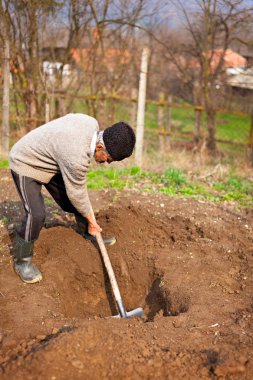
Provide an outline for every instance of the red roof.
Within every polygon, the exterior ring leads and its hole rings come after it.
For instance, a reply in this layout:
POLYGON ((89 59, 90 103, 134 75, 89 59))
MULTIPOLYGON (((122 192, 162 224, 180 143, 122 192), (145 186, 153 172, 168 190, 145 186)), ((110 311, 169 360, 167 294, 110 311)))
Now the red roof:
MULTIPOLYGON (((231 68, 246 67, 247 63, 246 59, 242 56, 228 48, 225 52, 223 60, 224 60, 223 67, 227 68, 231 68)), ((212 58, 211 67, 216 68, 224 52, 222 49, 217 49, 212 52, 212 58)))
MULTIPOLYGON (((102 63, 106 65, 109 69, 115 67, 115 65, 120 64, 125 64, 129 62, 130 60, 130 52, 127 50, 122 51, 122 50, 115 48, 106 48, 102 57, 102 63)), ((71 49, 71 53, 73 58, 76 62, 78 64, 88 64, 94 53, 92 48, 74 49, 75 48, 71 49)))
MULTIPOLYGON (((227 49, 224 55, 223 60, 223 68, 245 68, 247 65, 247 60, 242 56, 237 53, 233 52, 231 49, 227 49)), ((178 57, 175 57, 178 64, 182 67, 193 69, 198 69, 200 66, 199 60, 195 59, 196 58, 191 58, 187 60, 184 56, 180 55, 176 56, 178 57)), ((211 52, 210 50, 209 55, 209 57, 213 57, 211 59, 211 69, 214 70, 216 69, 219 63, 224 51, 221 49, 215 49, 215 50, 211 52)), ((177 65, 173 62, 171 62, 169 66, 171 70, 172 69, 177 69, 177 65)))

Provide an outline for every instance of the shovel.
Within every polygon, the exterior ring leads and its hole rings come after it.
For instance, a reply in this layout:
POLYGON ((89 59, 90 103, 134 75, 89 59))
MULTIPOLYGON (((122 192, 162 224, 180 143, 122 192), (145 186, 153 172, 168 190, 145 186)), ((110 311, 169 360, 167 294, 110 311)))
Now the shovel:
MULTIPOLYGON (((119 314, 113 317, 120 318, 122 318, 141 317, 144 313, 143 309, 141 308, 140 307, 130 311, 126 311, 126 309, 123 303, 123 301, 121 297, 119 289, 113 269, 106 249, 101 233, 100 232, 96 234, 96 239, 102 256, 105 267, 107 271, 110 282, 116 302, 118 308, 119 314)), ((94 212, 92 211, 94 218, 95 220, 94 212)))

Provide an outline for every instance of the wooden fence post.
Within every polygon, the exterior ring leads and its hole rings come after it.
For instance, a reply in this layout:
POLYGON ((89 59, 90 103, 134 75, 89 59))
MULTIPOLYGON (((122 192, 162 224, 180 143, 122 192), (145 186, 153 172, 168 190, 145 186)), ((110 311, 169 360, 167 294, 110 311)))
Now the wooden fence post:
POLYGON ((136 141, 135 160, 135 164, 140 167, 142 164, 143 139, 144 133, 145 111, 146 95, 146 90, 147 76, 148 66, 149 48, 145 47, 142 52, 141 66, 140 75, 139 87, 138 102, 137 114, 136 137, 136 141))
POLYGON ((158 108, 158 112, 157 117, 158 115, 158 123, 159 139, 160 151, 162 155, 165 153, 165 134, 164 117, 165 99, 164 94, 162 93, 160 93, 159 98, 158 108))
POLYGON ((58 117, 57 118, 61 116, 60 113, 60 103, 58 95, 56 98, 55 96, 55 100, 54 105, 55 103, 54 117, 58 117))
POLYGON ((196 106, 195 109, 195 115, 194 132, 194 144, 197 146, 199 143, 201 139, 200 131, 201 129, 201 122, 203 107, 201 106, 196 106))
POLYGON ((50 120, 50 106, 48 100, 46 100, 45 109, 45 123, 48 123, 50 120))
POLYGON ((171 111, 172 103, 172 96, 170 95, 168 96, 168 100, 167 104, 165 101, 165 106, 167 109, 166 128, 165 126, 166 132, 166 140, 165 138, 166 144, 166 146, 169 150, 171 147, 171 135, 172 117, 172 109, 171 111))
POLYGON ((251 114, 251 122, 249 138, 248 150, 248 154, 250 165, 253 166, 253 114, 251 114))
POLYGON ((64 116, 66 113, 65 97, 64 96, 60 96, 62 97, 59 97, 59 110, 60 116, 64 116))
POLYGON ((131 108, 130 123, 131 127, 133 127, 134 128, 136 124, 137 108, 137 89, 133 88, 131 92, 131 108))

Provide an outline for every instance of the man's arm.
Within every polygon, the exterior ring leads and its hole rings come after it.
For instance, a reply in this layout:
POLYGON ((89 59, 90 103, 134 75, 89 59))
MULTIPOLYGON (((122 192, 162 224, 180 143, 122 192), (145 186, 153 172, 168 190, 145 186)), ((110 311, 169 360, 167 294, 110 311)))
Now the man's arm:
POLYGON ((101 227, 97 223, 93 216, 92 211, 90 200, 88 194, 86 180, 86 176, 88 165, 79 167, 73 166, 72 167, 69 163, 65 164, 60 164, 60 168, 63 178, 67 194, 69 199, 72 204, 80 214, 86 218, 88 222, 88 229, 89 233, 93 236, 102 231, 101 227))

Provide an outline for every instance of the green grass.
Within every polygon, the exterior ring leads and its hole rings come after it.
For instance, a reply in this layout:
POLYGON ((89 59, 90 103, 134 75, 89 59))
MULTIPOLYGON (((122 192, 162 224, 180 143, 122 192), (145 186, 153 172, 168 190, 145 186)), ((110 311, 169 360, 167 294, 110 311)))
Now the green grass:
POLYGON ((54 206, 54 201, 51 199, 47 197, 44 197, 44 201, 45 205, 50 206, 54 206))
POLYGON ((145 127, 149 129, 158 129, 157 122, 157 106, 154 104, 148 104, 146 105, 145 120, 145 127))
MULTIPOLYGON (((225 141, 230 143, 218 142, 217 144, 218 148, 225 154, 228 159, 237 161, 239 157, 243 158, 245 155, 245 149, 249 141, 250 128, 251 120, 249 115, 227 112, 217 112, 216 117, 216 139, 225 141)), ((182 105, 178 103, 176 107, 172 107, 171 141, 189 142, 193 140, 194 126, 195 119, 194 108, 182 103, 182 105)), ((145 118, 145 136, 146 144, 148 148, 148 153, 158 149, 158 128, 157 119, 158 107, 154 104, 147 104, 145 118)), ((206 123, 206 114, 202 111, 201 132, 202 136, 207 136, 206 123)))
POLYGON ((3 224, 6 225, 8 224, 9 220, 7 216, 2 216, 1 219, 0 219, 3 224))
POLYGON ((8 160, 1 160, 0 163, 0 168, 8 168, 9 167, 9 163, 8 160))
POLYGON ((146 192, 156 193, 159 192, 170 196, 181 197, 187 197, 218 202, 224 201, 235 202, 243 206, 253 206, 253 182, 239 177, 229 176, 223 181, 209 183, 205 183, 190 180, 186 174, 181 170, 173 168, 168 168, 162 173, 156 173, 142 170, 136 166, 131 168, 115 169, 93 170, 89 172, 87 178, 88 188, 97 189, 111 188, 120 189, 139 189, 146 192))
POLYGON ((217 131, 217 138, 230 141, 243 143, 247 144, 248 142, 250 130, 250 115, 242 115, 220 112, 218 112, 217 115, 216 125, 217 131))
POLYGON ((215 190, 219 192, 219 196, 220 200, 225 201, 238 201, 241 205, 253 204, 252 199, 253 193, 253 189, 252 182, 246 179, 241 179, 232 176, 224 181, 220 182, 214 182, 212 185, 215 190))

